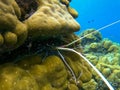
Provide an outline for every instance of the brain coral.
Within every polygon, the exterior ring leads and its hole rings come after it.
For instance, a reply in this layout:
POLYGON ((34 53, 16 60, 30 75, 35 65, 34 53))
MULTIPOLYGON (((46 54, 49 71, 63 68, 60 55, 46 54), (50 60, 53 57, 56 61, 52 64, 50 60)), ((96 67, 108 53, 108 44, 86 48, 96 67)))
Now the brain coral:
POLYGON ((27 29, 26 25, 21 22, 18 20, 21 14, 20 11, 20 9, 14 0, 0 0, 0 52, 3 52, 11 50, 19 46, 23 43, 27 36, 27 29))

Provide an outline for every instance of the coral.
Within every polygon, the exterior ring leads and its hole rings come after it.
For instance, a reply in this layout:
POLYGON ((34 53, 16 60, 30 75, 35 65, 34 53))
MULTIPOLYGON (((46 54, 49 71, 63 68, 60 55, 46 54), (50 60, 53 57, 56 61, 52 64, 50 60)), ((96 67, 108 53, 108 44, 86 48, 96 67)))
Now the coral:
POLYGON ((47 57, 44 61, 44 62, 39 65, 34 65, 30 68, 29 69, 30 72, 34 77, 39 85, 40 90, 44 90, 44 88, 51 90, 53 89, 58 90, 58 89, 63 90, 64 90, 65 87, 66 89, 67 79, 67 73, 64 65, 60 59, 61 58, 59 58, 55 56, 51 56, 47 57))
POLYGON ((78 16, 78 12, 73 8, 69 6, 68 9, 69 13, 74 17, 72 18, 77 18, 78 16))
POLYGON ((113 43, 109 40, 105 39, 102 43, 104 48, 108 49, 112 44, 113 43))
MULTIPOLYGON (((89 42, 89 46, 87 42, 85 45, 83 45, 84 50, 83 51, 87 59, 88 58, 99 70, 99 71, 103 72, 102 73, 114 88, 114 89, 119 90, 120 88, 120 86, 118 85, 120 82, 119 77, 120 79, 119 75, 120 69, 120 48, 119 44, 113 42, 108 39, 103 39, 103 41, 101 36, 101 41, 98 42, 94 41, 95 42, 91 41, 89 42)), ((97 89, 92 89, 94 90, 98 89, 103 90, 108 89, 106 85, 103 85, 103 80, 102 82, 100 78, 94 70, 92 70, 93 74, 93 78, 94 77, 96 82, 98 82, 98 84, 96 88, 97 89)), ((95 37, 93 38, 95 38, 99 37, 97 36, 95 37)), ((83 82, 83 86, 84 88, 84 84, 83 82)), ((85 39, 84 42, 86 39, 85 37, 85 39)), ((85 32, 87 32, 86 30, 85 32)), ((85 90, 87 90, 86 88, 85 90)), ((87 39, 88 41, 88 38, 87 39)))
POLYGON ((0 89, 3 90, 15 90, 13 89, 22 90, 43 90, 64 90, 80 90, 78 89, 82 86, 82 82, 88 82, 91 78, 92 76, 89 65, 85 62, 80 57, 75 54, 71 53, 68 53, 72 56, 68 56, 68 55, 65 51, 63 54, 65 55, 66 59, 66 60, 70 65, 75 73, 76 77, 78 77, 77 84, 74 81, 73 77, 67 68, 59 57, 54 55, 48 56, 44 58, 40 58, 43 56, 41 55, 35 55, 25 56, 17 61, 15 64, 5 64, 0 66, 1 71, 0 72, 0 81, 1 85, 0 89), (65 53, 67 54, 64 54, 65 53), (74 58, 75 57, 77 58, 74 58))
POLYGON ((60 0, 61 3, 65 4, 67 8, 69 13, 74 17, 72 18, 77 18, 78 17, 78 13, 75 9, 71 7, 69 3, 70 3, 70 0, 60 0))
POLYGON ((96 43, 91 43, 89 47, 91 49, 94 51, 95 51, 99 48, 99 44, 95 42, 96 43))
MULTIPOLYGON (((64 45, 65 45, 79 38, 78 36, 72 33, 73 34, 66 34, 61 36, 60 39, 60 41, 61 39, 63 43, 64 41, 64 45)), ((74 44, 69 46, 69 47, 73 46, 72 47, 80 44, 80 42, 78 42, 74 43, 74 44)))
POLYGON ((71 34, 75 31, 79 30, 80 26, 74 19, 70 14, 67 9, 69 8, 64 4, 61 2, 67 2, 65 1, 61 1, 55 0, 49 1, 51 0, 41 0, 35 1, 37 0, 31 0, 30 2, 26 0, 17 0, 7 1, 9 0, 3 1, 4 0, 0 1, 1 12, 0 21, 0 51, 1 53, 5 52, 10 51, 17 48, 18 47, 23 44, 27 37, 30 38, 45 39, 51 37, 63 36, 61 35, 69 33, 71 34), (41 37, 43 38, 38 38, 41 37), (28 32, 28 36, 27 34, 28 32))
POLYGON ((67 89, 70 90, 79 90, 78 87, 77 88, 74 84, 70 84, 67 89))
POLYGON ((66 60, 73 70, 75 72, 76 76, 77 78, 78 76, 78 81, 80 78, 80 81, 84 82, 88 82, 92 77, 90 66, 80 57, 77 55, 71 52, 66 52, 65 54, 64 52, 64 56, 66 60))
POLYGON ((83 46, 88 44, 89 45, 90 43, 93 43, 93 42, 100 42, 102 40, 102 36, 100 32, 95 32, 96 29, 94 29, 92 28, 92 29, 88 29, 84 31, 83 33, 80 34, 80 37, 86 36, 84 39, 81 39, 81 44, 83 46), (93 34, 92 32, 94 32, 93 34), (88 33, 89 35, 87 35, 88 33), (87 35, 87 36, 86 36, 87 35))
POLYGON ((118 52, 119 51, 119 47, 116 45, 111 45, 108 50, 109 52, 113 51, 114 52, 118 52))
POLYGON ((69 0, 61 0, 59 1, 67 6, 69 6, 69 0))
POLYGON ((29 74, 30 73, 22 69, 15 65, 11 64, 6 64, 1 66, 0 67, 0 90, 39 90, 38 85, 35 80, 34 77, 29 74))
POLYGON ((1 2, 0 0, 0 5, 1 9, 0 14, 1 12, 0 19, 0 53, 1 53, 12 50, 20 46, 25 40, 27 36, 27 29, 26 25, 21 22, 18 20, 20 16, 21 12, 20 14, 20 10, 18 6, 14 0, 9 0, 11 1, 7 0, 2 0, 1 2))
POLYGON ((91 90, 89 89, 93 90, 96 90, 98 84, 97 83, 94 79, 91 79, 89 82, 85 83, 84 83, 82 88, 85 90, 91 90))
MULTIPOLYGON (((65 44, 69 43, 79 38, 73 33, 76 31, 80 29, 80 25, 76 22, 74 18, 78 16, 77 10, 76 12, 75 9, 71 8, 69 4, 71 0, 1 0, 0 3, 0 8, 1 6, 0 12, 1 16, 0 17, 0 58, 1 56, 0 63, 0 90, 77 90, 81 89, 83 83, 85 83, 89 82, 92 78, 92 72, 91 68, 87 62, 77 54, 73 52, 69 51, 62 51, 58 49, 58 46, 64 47, 64 43, 65 44)), ((79 42, 72 45, 68 47, 75 48, 77 51, 81 52, 81 50, 79 46, 79 42)))
POLYGON ((51 37, 55 37, 61 34, 61 36, 64 32, 64 34, 69 33, 75 32, 75 31, 79 30, 80 26, 79 25, 69 13, 66 6, 63 4, 59 2, 61 1, 57 0, 39 0, 38 2, 38 6, 37 11, 33 14, 27 19, 25 21, 26 26, 27 24, 28 30, 30 37, 35 38, 42 37, 46 38, 51 37))
POLYGON ((94 66, 95 65, 98 63, 98 57, 96 55, 90 54, 86 54, 86 58, 88 58, 94 66))
MULTIPOLYGON (((87 43, 83 45, 81 45, 85 48, 84 51, 85 53, 89 53, 87 52, 91 53, 94 52, 96 55, 99 54, 104 54, 102 55, 109 53, 119 53, 120 51, 119 44, 115 43, 111 43, 113 42, 107 39, 102 39, 104 40, 97 42, 92 42, 94 41, 90 42, 92 41, 88 41, 89 42, 89 46, 87 43), (97 53, 95 53, 95 52, 96 52, 97 53)), ((86 41, 84 40, 86 43, 87 41, 86 39, 86 41)), ((81 42, 83 43, 83 41, 81 42)))

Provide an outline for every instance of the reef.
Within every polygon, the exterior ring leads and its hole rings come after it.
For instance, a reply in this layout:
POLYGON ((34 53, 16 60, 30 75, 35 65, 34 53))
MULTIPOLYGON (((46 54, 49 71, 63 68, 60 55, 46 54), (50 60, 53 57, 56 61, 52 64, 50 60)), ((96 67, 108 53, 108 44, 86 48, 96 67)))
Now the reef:
MULTIPOLYGON (((120 76, 120 45, 117 43, 113 42, 110 40, 106 38, 102 39, 101 33, 99 32, 95 32, 92 37, 89 36, 84 39, 86 40, 81 41, 81 45, 82 45, 84 49, 83 50, 84 54, 92 63, 93 64, 100 70, 105 77, 110 83, 114 88, 115 90, 119 90, 120 88, 119 83, 120 85, 120 78, 119 80, 120 76), (92 41, 88 40, 91 39, 92 41), (101 40, 100 38, 101 36, 101 40)), ((93 80, 84 84, 83 83, 83 88, 85 88, 85 90, 89 90, 86 88, 92 87, 90 88, 95 88, 91 90, 108 90, 108 88, 104 85, 102 80, 100 78, 96 73, 94 70, 92 70, 93 74, 93 80), (89 86, 88 84, 92 85, 91 84, 92 82, 93 86, 94 87, 89 86)), ((95 29, 87 29, 89 30, 85 30, 82 34, 81 32, 81 36, 83 36, 87 34, 88 32, 95 31, 95 29)))
POLYGON ((90 64, 80 55, 86 56, 104 75, 116 90, 119 90, 120 79, 120 50, 119 45, 107 39, 103 40, 100 32, 90 33, 96 30, 94 29, 90 29, 81 34, 81 38, 87 34, 92 33, 80 41, 74 42, 76 40, 80 38, 73 33, 80 29, 79 23, 74 19, 78 17, 78 12, 73 8, 70 5, 71 0, 0 0, 0 90, 87 90, 90 88, 93 90, 106 90, 109 88, 105 85, 103 85, 103 81, 99 78, 95 71, 91 68, 90 64))
MULTIPOLYGON (((0 90, 78 90, 82 88, 82 84, 85 83, 89 82, 92 78, 92 72, 91 68, 87 62, 81 57, 75 53, 70 51, 63 51, 58 49, 57 47, 63 47, 67 44, 79 38, 79 37, 74 34, 74 32, 79 30, 80 26, 75 20, 78 16, 78 12, 70 6, 70 4, 71 0, 0 0, 0 56, 0 90)), ((73 48, 77 47, 80 43, 80 41, 69 46, 69 48, 73 48)), ((77 48, 76 50, 80 52, 82 52, 81 48, 77 48)))

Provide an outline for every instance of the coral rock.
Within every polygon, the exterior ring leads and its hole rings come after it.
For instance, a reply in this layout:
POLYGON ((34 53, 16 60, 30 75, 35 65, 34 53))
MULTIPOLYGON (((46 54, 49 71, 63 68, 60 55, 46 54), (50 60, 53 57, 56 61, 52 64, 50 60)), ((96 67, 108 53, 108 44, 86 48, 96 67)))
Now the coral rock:
POLYGON ((78 12, 73 8, 69 6, 68 9, 69 13, 74 17, 72 18, 77 18, 78 16, 78 12))
POLYGON ((29 73, 24 70, 20 68, 15 65, 11 64, 8 64, 0 66, 0 90, 39 90, 38 85, 35 80, 29 73))
POLYGON ((13 50, 14 49, 21 45, 25 40, 27 36, 27 29, 26 25, 21 22, 18 20, 21 14, 20 11, 20 9, 14 0, 1 0, 0 3, 0 8, 1 6, 0 13, 1 13, 0 18, 0 53, 7 51, 13 50))
POLYGON ((28 27, 29 35, 33 38, 43 37, 45 38, 50 37, 54 37, 58 35, 77 31, 77 29, 78 31, 80 27, 79 25, 73 18, 69 13, 66 6, 63 4, 58 0, 39 0, 38 3, 38 7, 37 11, 26 20, 25 19, 25 23, 26 23, 28 27))
POLYGON ((96 83, 94 79, 92 79, 88 82, 83 84, 83 89, 86 90, 96 90, 98 83, 97 85, 97 81, 96 83))

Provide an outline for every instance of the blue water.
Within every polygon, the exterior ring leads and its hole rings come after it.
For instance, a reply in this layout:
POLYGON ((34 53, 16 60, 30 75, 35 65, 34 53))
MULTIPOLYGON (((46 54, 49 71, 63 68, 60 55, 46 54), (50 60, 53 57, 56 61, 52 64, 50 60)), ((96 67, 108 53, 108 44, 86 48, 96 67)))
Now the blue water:
MULTIPOLYGON (((98 29, 102 27, 115 21, 120 20, 120 0, 72 0, 71 5, 74 8, 79 12, 79 16, 76 20, 80 23, 81 27, 80 31, 76 33, 78 34, 84 30, 90 28, 94 28, 98 29)), ((118 23, 105 29, 101 31, 102 35, 104 38, 108 38, 113 41, 116 42, 120 43, 120 23, 118 23)))

